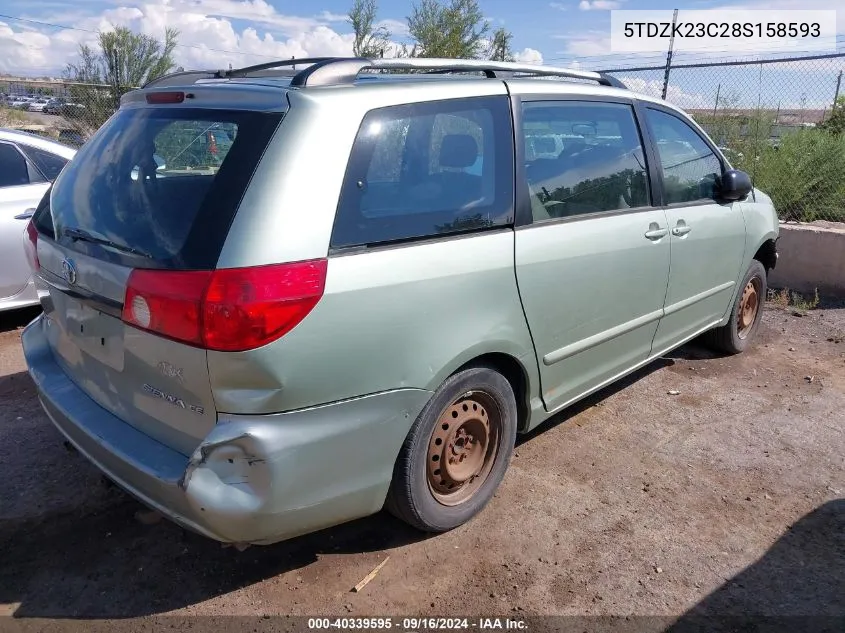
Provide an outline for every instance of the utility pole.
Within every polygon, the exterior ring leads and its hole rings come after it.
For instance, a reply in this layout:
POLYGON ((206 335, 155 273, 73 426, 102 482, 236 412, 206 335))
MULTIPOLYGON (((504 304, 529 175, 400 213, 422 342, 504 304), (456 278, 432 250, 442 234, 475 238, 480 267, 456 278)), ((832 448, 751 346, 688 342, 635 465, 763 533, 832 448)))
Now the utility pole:
POLYGON ((717 84, 717 89, 714 107, 713 114, 714 120, 717 115, 717 112, 719 100, 721 84, 717 84))
POLYGON ((838 103, 843 74, 841 69, 838 75, 835 93, 833 104, 832 112, 834 112, 838 106, 838 103))
POLYGON ((677 22, 678 13, 678 9, 675 9, 673 14, 672 29, 672 33, 670 37, 669 50, 668 48, 662 93, 662 99, 665 100, 667 94, 669 77, 671 66, 671 62, 673 54, 674 38, 674 33, 677 22))

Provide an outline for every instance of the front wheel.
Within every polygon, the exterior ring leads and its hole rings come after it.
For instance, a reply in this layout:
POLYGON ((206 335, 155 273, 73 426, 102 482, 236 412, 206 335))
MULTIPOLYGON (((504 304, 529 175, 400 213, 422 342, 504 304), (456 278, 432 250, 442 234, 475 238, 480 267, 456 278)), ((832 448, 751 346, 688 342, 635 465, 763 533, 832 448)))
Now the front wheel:
POLYGON ((418 529, 429 532, 443 532, 463 524, 479 513, 492 497, 501 481, 509 463, 515 442, 517 422, 516 400, 510 384, 502 375, 488 368, 480 367, 465 370, 453 375, 439 387, 418 417, 405 442, 396 463, 386 506, 391 513, 418 529))
POLYGON ((767 291, 766 270, 758 260, 753 260, 742 282, 741 288, 732 307, 731 317, 727 324, 710 332, 705 340, 715 349, 731 354, 743 352, 749 345, 758 330, 763 311, 763 307, 767 291))

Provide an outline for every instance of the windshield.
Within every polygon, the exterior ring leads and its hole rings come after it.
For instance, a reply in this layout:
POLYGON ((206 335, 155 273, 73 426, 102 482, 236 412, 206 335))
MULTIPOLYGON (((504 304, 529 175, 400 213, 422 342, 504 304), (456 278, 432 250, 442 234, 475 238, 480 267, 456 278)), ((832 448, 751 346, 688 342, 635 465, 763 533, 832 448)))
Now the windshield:
POLYGON ((144 255, 142 263, 132 260, 125 264, 186 269, 213 268, 232 220, 254 170, 282 115, 275 113, 178 108, 141 108, 118 111, 80 151, 58 178, 49 197, 49 211, 38 211, 37 228, 70 248, 115 261, 144 255), (79 239, 80 231, 92 239, 79 239))

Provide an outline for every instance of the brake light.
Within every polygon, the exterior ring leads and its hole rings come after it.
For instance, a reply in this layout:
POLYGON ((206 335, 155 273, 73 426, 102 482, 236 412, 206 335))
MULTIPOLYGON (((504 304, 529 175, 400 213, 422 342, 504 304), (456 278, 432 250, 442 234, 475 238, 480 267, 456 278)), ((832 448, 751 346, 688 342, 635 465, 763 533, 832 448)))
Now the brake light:
POLYGON ((148 104, 169 104, 182 103, 186 97, 184 92, 169 91, 167 92, 151 92, 146 95, 146 100, 148 104))
POLYGON ((31 219, 26 227, 24 238, 24 248, 30 268, 37 273, 40 269, 40 263, 38 257, 37 250, 38 232, 31 219))
POLYGON ((286 264, 207 271, 180 271, 136 270, 130 274, 123 309, 123 320, 133 326, 193 345, 219 351, 242 351, 257 348, 281 337, 298 325, 316 305, 323 295, 327 270, 327 260, 321 259, 286 264))

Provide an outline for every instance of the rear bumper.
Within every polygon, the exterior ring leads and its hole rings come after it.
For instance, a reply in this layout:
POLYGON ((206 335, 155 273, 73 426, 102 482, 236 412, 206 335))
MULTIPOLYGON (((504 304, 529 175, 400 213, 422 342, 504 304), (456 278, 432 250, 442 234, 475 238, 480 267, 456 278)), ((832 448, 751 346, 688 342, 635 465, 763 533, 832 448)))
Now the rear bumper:
POLYGON ((431 395, 430 391, 402 389, 288 413, 259 416, 220 415, 218 424, 189 458, 137 430, 98 405, 70 380, 53 358, 43 328, 42 316, 25 328, 22 339, 26 360, 43 406, 52 421, 74 446, 120 487, 182 526, 222 542, 267 544, 378 512, 384 503, 394 463, 409 428, 431 395))

